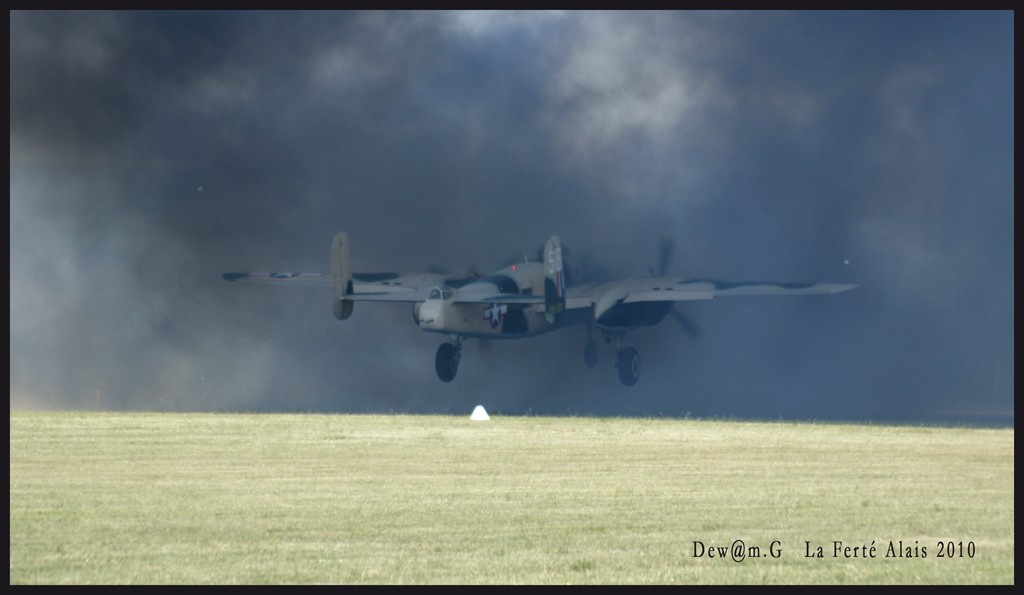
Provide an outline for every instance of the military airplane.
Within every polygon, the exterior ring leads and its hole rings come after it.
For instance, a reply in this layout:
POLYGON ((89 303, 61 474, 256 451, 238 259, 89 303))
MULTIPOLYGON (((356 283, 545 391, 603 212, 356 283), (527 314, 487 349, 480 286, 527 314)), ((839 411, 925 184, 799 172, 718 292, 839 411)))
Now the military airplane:
POLYGON ((706 300, 724 296, 831 294, 853 289, 853 284, 754 282, 735 282, 701 279, 679 279, 664 276, 664 266, 651 276, 575 285, 568 283, 560 239, 553 235, 542 248, 541 262, 522 261, 508 266, 488 275, 427 273, 407 275, 351 272, 348 235, 341 231, 331 242, 331 273, 224 273, 223 280, 257 283, 331 287, 333 314, 339 321, 351 317, 356 302, 404 302, 413 304, 413 319, 421 330, 447 335, 450 340, 440 345, 435 355, 435 369, 440 381, 451 382, 456 375, 461 358, 462 341, 467 338, 494 339, 516 339, 534 336, 578 324, 587 326, 587 342, 583 353, 586 366, 596 367, 599 356, 592 330, 598 329, 607 343, 615 343, 617 372, 623 385, 634 386, 640 375, 640 358, 635 348, 622 345, 623 335, 638 328, 655 325, 672 312, 692 334, 699 334, 694 325, 672 310, 674 301, 706 300))

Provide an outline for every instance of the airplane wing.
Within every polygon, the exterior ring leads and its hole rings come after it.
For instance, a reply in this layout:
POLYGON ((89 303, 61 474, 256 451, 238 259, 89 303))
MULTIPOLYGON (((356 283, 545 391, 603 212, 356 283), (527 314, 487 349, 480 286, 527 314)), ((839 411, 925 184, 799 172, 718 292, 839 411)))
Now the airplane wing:
MULTIPOLYGON (((416 290, 390 289, 383 291, 376 290, 366 286, 361 286, 357 284, 354 288, 354 293, 347 295, 345 299, 353 301, 409 302, 422 302, 427 300, 434 286, 416 290)), ((456 303, 471 303, 490 304, 494 303, 507 304, 529 304, 544 303, 544 296, 532 296, 517 294, 483 294, 475 296, 460 296, 457 292, 451 302, 456 303)))
POLYGON ((316 286, 331 287, 331 282, 329 276, 323 273, 295 273, 289 272, 277 273, 273 272, 269 273, 258 272, 254 273, 242 272, 222 273, 223 280, 233 282, 240 281, 246 283, 273 284, 287 284, 309 286, 316 286))
MULTIPOLYGON (((352 301, 404 302, 422 302, 428 299, 431 290, 442 285, 459 284, 467 279, 450 279, 444 275, 429 273, 410 275, 400 275, 388 273, 353 273, 353 292, 344 298, 352 301)), ((325 273, 269 272, 238 272, 221 274, 225 281, 260 284, 301 286, 330 288, 332 283, 330 275, 325 273)), ((453 301, 457 303, 482 303, 531 304, 544 303, 544 297, 531 295, 495 293, 493 289, 489 292, 456 292, 453 301)))
POLYGON ((756 281, 738 282, 699 279, 683 280, 669 278, 641 278, 570 288, 567 293, 566 305, 568 309, 589 307, 599 302, 618 301, 625 303, 663 301, 707 300, 722 296, 826 294, 837 293, 854 288, 854 284, 765 282, 756 281))
MULTIPOLYGON (((625 303, 663 301, 709 300, 721 296, 824 294, 843 292, 857 286, 850 284, 763 282, 735 282, 716 280, 682 280, 670 278, 639 278, 569 288, 566 297, 566 309, 589 307, 597 302, 618 301, 625 303)), ((446 283, 445 276, 436 274, 400 275, 385 273, 355 273, 353 277, 353 292, 345 298, 352 301, 406 302, 423 302, 428 298, 430 290, 446 283)), ((279 285, 331 287, 331 277, 326 273, 261 272, 257 273, 224 273, 221 277, 227 281, 279 285)), ((545 302, 544 296, 487 292, 456 292, 453 302, 461 303, 541 304, 545 302)))
MULTIPOLYGON (((353 293, 346 296, 347 300, 362 301, 419 302, 426 300, 431 289, 445 283, 445 276, 436 274, 400 275, 389 273, 354 273, 352 277, 353 283, 353 293)), ((305 273, 285 272, 281 273, 247 272, 221 274, 224 280, 232 282, 331 288, 332 284, 331 276, 326 273, 305 273)))
POLYGON ((351 313, 351 301, 422 302, 435 298, 442 298, 458 303, 480 303, 531 304, 545 303, 545 296, 518 293, 518 285, 505 286, 501 280, 490 282, 474 273, 451 274, 429 273, 402 275, 391 273, 350 273, 349 243, 347 233, 339 232, 331 243, 331 273, 285 272, 232 272, 221 274, 224 281, 297 286, 329 287, 334 295, 336 317, 344 321, 351 313))

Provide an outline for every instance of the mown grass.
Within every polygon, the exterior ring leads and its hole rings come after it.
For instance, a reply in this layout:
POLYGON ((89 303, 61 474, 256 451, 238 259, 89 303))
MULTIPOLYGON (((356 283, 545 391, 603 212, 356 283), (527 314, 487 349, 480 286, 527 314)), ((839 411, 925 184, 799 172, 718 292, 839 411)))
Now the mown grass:
POLYGON ((421 416, 15 412, 10 414, 10 583, 857 583, 1014 583, 1013 430, 681 420, 501 417, 478 423, 463 417, 421 416), (742 561, 694 556, 694 542, 727 547, 739 538, 764 556, 742 561), (927 547, 928 558, 885 558, 889 540, 927 547), (974 558, 937 558, 939 540, 974 544, 974 558), (850 546, 877 545, 877 558, 832 557, 837 539, 850 546), (823 547, 824 559, 806 558, 806 542, 823 547), (782 554, 775 559, 767 554, 775 540, 782 554))

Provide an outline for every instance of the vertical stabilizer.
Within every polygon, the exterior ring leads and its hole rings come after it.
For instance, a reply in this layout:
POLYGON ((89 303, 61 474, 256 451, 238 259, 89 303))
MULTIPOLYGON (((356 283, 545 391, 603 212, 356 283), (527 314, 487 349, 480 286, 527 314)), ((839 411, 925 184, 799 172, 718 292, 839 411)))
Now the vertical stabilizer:
POLYGON ((332 241, 331 252, 332 289, 333 314, 338 320, 345 320, 351 316, 354 306, 354 302, 345 299, 345 296, 353 293, 352 276, 347 233, 339 232, 332 241))
POLYGON ((545 245, 544 254, 545 278, 544 285, 545 307, 545 316, 549 323, 553 323, 558 315, 565 310, 565 282, 560 241, 557 236, 552 236, 545 245))

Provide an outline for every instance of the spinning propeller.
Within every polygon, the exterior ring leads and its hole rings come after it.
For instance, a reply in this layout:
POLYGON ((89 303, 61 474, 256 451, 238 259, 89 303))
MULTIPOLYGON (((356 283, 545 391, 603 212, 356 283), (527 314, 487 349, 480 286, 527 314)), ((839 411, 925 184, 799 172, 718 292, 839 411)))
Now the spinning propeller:
MULTIPOLYGON (((664 277, 668 269, 674 250, 674 244, 673 240, 664 237, 659 240, 658 249, 657 268, 652 267, 650 270, 653 277, 664 277)), ((702 335, 702 331, 698 325, 691 319, 679 311, 677 307, 674 306, 669 312, 673 318, 688 335, 693 340, 699 339, 702 335)))

